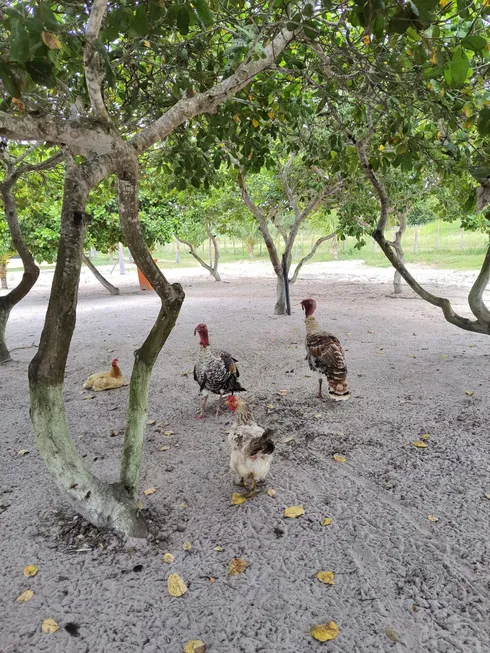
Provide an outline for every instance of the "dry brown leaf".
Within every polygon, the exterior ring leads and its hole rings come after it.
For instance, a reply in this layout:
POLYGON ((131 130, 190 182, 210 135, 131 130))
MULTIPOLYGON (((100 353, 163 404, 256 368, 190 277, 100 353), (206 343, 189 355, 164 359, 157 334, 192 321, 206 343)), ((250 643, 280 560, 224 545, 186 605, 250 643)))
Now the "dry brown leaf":
POLYGON ((316 419, 320 419, 322 416, 321 412, 314 415, 314 416, 316 419))
POLYGON ((291 442, 295 441, 295 437, 293 436, 289 436, 279 441, 283 444, 287 444, 291 442))
POLYGON ((206 649, 206 646, 202 640, 191 640, 185 645, 183 653, 205 653, 206 649))
POLYGON ((413 354, 410 354, 409 357, 414 359, 417 357, 413 354))
POLYGON ((54 633, 59 630, 59 626, 58 625, 53 619, 49 618, 46 618, 42 623, 42 632, 46 634, 50 634, 54 633))
POLYGON ((287 396, 288 394, 288 390, 286 389, 285 389, 278 391, 278 393, 277 394, 281 396, 287 396))
POLYGON ((341 463, 345 463, 346 462, 346 458, 343 455, 339 454, 334 454, 333 457, 334 460, 341 463))
POLYGON ((122 432, 119 430, 111 430, 110 435, 110 437, 114 437, 119 435, 122 432))
POLYGON ((152 420, 147 420, 146 424, 149 425, 153 425, 157 422, 156 421, 155 419, 150 419, 152 420))
POLYGON ((24 456, 30 453, 30 451, 26 449, 22 449, 18 451, 18 455, 23 456, 24 456))
POLYGON ((214 547, 214 550, 218 552, 221 552, 225 550, 220 546, 218 545, 214 547))
POLYGON ((156 487, 152 487, 145 490, 143 491, 144 495, 148 496, 154 494, 157 490, 157 488, 156 487))
POLYGON ((173 435, 174 432, 171 430, 167 430, 169 431, 164 431, 164 435, 166 436, 170 436, 173 435))
POLYGON ((412 442, 412 445, 417 448, 427 448, 428 446, 426 442, 422 441, 416 441, 412 442))
POLYGON ((23 572, 25 577, 31 577, 35 576, 38 572, 38 567, 35 565, 29 565, 24 568, 23 572))
POLYGON ((167 586, 169 594, 174 597, 181 597, 187 592, 187 588, 185 583, 181 577, 177 573, 173 573, 168 576, 167 586))
POLYGON ((21 603, 25 603, 29 601, 33 598, 34 594, 33 590, 27 589, 16 599, 16 602, 21 603))
POLYGON ((334 585, 334 573, 331 571, 319 571, 316 575, 317 578, 320 582, 331 585, 334 585))
POLYGON ((184 542, 183 546, 183 550, 188 551, 190 551, 192 548, 192 543, 188 542, 184 542))
POLYGON ((244 503, 247 499, 247 497, 239 493, 233 493, 231 500, 231 504, 234 505, 239 505, 244 503))
POLYGON ((208 578, 210 583, 214 583, 216 580, 216 578, 210 577, 208 578))
POLYGON ((331 621, 326 624, 322 624, 314 625, 310 630, 311 635, 317 640, 323 642, 332 640, 336 638, 339 634, 339 629, 337 625, 334 621, 331 621))
POLYGON ((166 451, 170 449, 170 447, 168 446, 162 446, 164 447, 160 447, 159 450, 162 451, 166 451))
POLYGON ((474 391, 470 390, 466 390, 465 393, 465 394, 469 396, 473 396, 474 395, 474 391))
POLYGON ((284 512, 284 516, 288 518, 296 518, 306 513, 302 506, 292 506, 287 508, 286 508, 284 512))
POLYGON ((385 631, 388 638, 392 641, 396 643, 397 642, 401 642, 401 638, 400 635, 396 629, 391 626, 388 626, 385 631))
POLYGON ((370 334, 373 334, 375 332, 372 330, 368 330, 369 335, 370 334))
POLYGON ((60 41, 56 35, 52 33, 48 32, 42 31, 41 36, 43 42, 50 50, 57 49, 61 49, 62 45, 60 41))
POLYGON ((439 519, 436 515, 430 514, 428 516, 428 520, 432 522, 437 522, 439 519))
POLYGON ((420 438, 422 441, 426 441, 429 440, 430 436, 429 434, 425 433, 420 436, 420 438))
POLYGON ((175 556, 170 553, 171 552, 166 552, 161 559, 167 563, 171 564, 172 563, 175 561, 175 556))
POLYGON ((332 519, 328 517, 325 517, 322 521, 322 526, 326 526, 331 525, 332 521, 332 519))
POLYGON ((490 492, 486 493, 483 495, 488 499, 490 500, 490 492))
POLYGON ((272 488, 269 488, 266 492, 268 496, 273 497, 277 496, 276 495, 276 491, 272 488))
POLYGON ((248 562, 244 559, 238 558, 234 558, 230 561, 227 573, 227 575, 232 576, 239 575, 245 571, 248 566, 248 562))

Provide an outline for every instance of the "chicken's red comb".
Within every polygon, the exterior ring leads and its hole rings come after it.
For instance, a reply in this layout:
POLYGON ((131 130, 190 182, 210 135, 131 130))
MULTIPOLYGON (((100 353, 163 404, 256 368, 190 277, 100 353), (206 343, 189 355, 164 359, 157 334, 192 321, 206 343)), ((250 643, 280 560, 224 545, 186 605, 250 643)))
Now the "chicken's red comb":
POLYGON ((113 366, 117 365, 119 359, 118 358, 114 358, 116 359, 113 359, 112 364, 113 366))
POLYGON ((194 335, 199 332, 202 331, 207 331, 207 326, 205 323, 201 323, 197 325, 194 331, 194 335))

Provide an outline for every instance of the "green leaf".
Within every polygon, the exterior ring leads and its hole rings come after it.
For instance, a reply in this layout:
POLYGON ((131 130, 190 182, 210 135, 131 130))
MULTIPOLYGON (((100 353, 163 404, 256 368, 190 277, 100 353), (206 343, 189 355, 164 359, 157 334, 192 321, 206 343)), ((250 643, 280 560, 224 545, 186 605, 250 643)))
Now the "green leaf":
POLYGON ((49 61, 45 59, 35 59, 26 63, 26 70, 34 82, 45 86, 51 88, 55 86, 56 82, 52 67, 49 61))
POLYGON ((5 63, 1 62, 0 65, 0 78, 6 90, 9 95, 15 98, 20 98, 21 94, 19 83, 18 79, 9 65, 5 63))
POLYGON ((177 26, 179 30, 182 35, 187 35, 189 31, 190 17, 190 13, 188 7, 185 5, 181 5, 177 17, 177 26))
POLYGON ((9 38, 10 54, 11 59, 23 63, 29 60, 30 56, 29 45, 29 37, 28 33, 20 22, 15 22, 12 28, 11 33, 9 38))
POLYGON ((140 4, 137 8, 134 15, 131 25, 131 27, 135 33, 139 36, 144 36, 148 33, 149 29, 149 24, 146 12, 145 4, 140 4))
POLYGON ((479 35, 469 35, 463 39, 462 44, 465 47, 476 52, 484 49, 487 45, 487 40, 483 37, 479 35))
POLYGON ((478 121, 478 129, 481 135, 490 135, 490 108, 485 108, 480 111, 478 121))
POLYGON ((461 47, 457 47, 453 53, 451 61, 451 73, 452 79, 455 83, 460 84, 464 83, 467 77, 469 68, 469 61, 465 53, 461 47))
POLYGON ((213 15, 209 8, 209 6, 206 0, 194 0, 194 4, 199 17, 206 26, 212 25, 214 21, 213 15))

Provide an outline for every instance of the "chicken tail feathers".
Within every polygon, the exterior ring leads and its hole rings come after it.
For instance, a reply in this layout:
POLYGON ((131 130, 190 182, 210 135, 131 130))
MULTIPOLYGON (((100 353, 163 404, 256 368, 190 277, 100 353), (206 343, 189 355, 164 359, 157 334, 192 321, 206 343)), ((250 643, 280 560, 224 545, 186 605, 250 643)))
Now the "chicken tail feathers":
POLYGON ((250 448, 248 452, 247 451, 249 457, 258 455, 259 454, 265 455, 269 455, 273 453, 275 449, 274 442, 270 438, 266 430, 261 437, 254 440, 250 443, 250 448))
POLYGON ((331 399, 339 401, 348 399, 351 395, 348 387, 346 374, 337 374, 333 373, 328 375, 329 395, 331 399))

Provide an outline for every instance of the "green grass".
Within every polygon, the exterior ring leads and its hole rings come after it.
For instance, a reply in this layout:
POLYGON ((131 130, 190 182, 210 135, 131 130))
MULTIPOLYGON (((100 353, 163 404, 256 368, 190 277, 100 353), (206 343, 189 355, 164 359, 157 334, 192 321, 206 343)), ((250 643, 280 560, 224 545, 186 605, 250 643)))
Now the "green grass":
MULTIPOLYGON (((408 227, 404 237, 403 244, 407 262, 443 269, 476 270, 480 268, 488 246, 488 236, 481 233, 465 232, 461 242, 461 229, 455 224, 439 222, 439 229, 436 222, 419 227, 417 231, 417 252, 414 252, 415 227, 408 227)), ((389 267, 390 263, 373 240, 369 239, 365 247, 359 250, 355 248, 356 240, 349 238, 338 244, 338 260, 364 260, 367 265, 379 267, 389 267)), ((237 240, 234 253, 231 240, 220 238, 220 263, 248 260, 248 252, 237 240)), ((169 269, 177 267, 175 263, 175 252, 174 243, 156 249, 153 254, 162 269, 169 269)), ((314 238, 311 234, 299 234, 292 259, 296 262, 309 251, 314 238)), ((324 262, 334 260, 331 249, 331 241, 324 242, 310 262, 324 262)), ((180 267, 198 267, 199 263, 189 254, 186 247, 181 244, 180 251, 180 267)), ((269 261, 264 244, 255 246, 254 260, 269 261)), ((116 258, 111 261, 108 255, 98 254, 96 261, 97 265, 114 265, 116 258)), ((208 246, 206 242, 199 250, 199 254, 206 262, 208 258, 208 246)), ((387 237, 392 237, 393 232, 390 227, 387 231, 387 237)), ((9 267, 9 271, 22 270, 18 267, 9 267)), ((43 265, 43 269, 53 269, 54 266, 43 265)))

